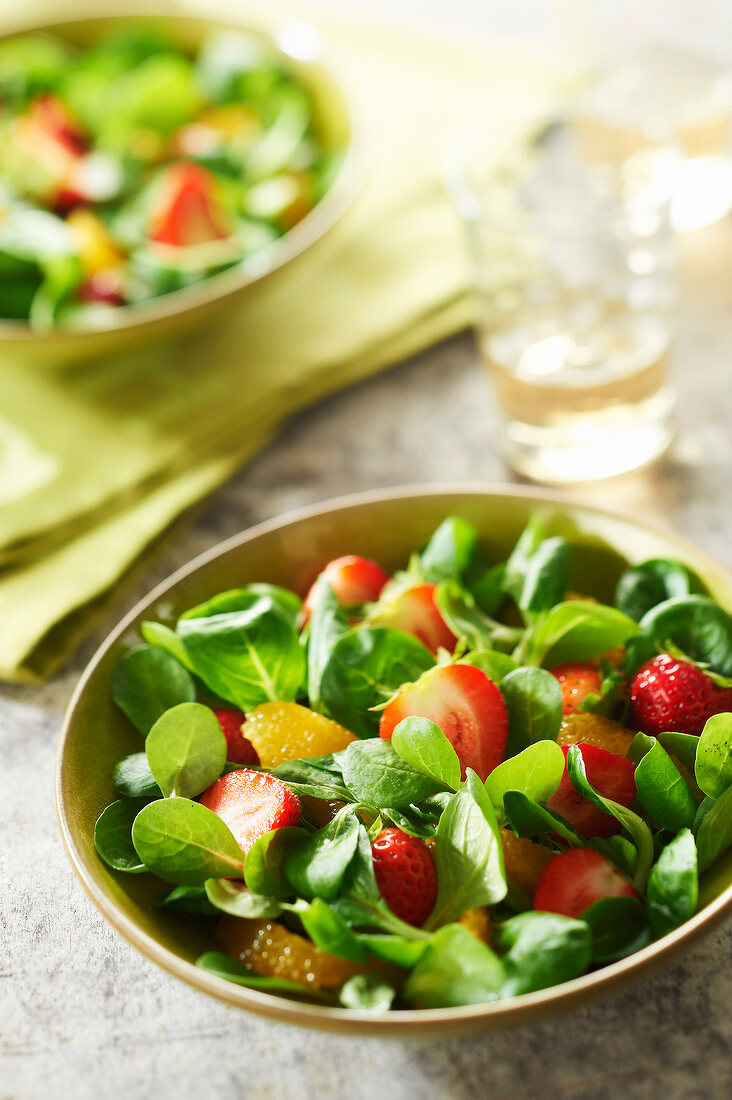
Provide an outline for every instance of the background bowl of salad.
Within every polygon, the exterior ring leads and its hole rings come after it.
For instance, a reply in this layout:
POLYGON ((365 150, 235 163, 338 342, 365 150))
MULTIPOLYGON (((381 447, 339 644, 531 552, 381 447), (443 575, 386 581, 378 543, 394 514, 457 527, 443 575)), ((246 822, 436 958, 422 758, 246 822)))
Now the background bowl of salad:
MULTIPOLYGON (((696 938, 732 911, 732 848, 719 857, 700 861, 710 864, 699 876, 697 901, 696 872, 691 905, 687 893, 683 918, 672 920, 662 906, 656 911, 662 913, 653 935, 645 931, 636 939, 638 928, 622 929, 615 926, 615 917, 625 907, 644 920, 638 902, 626 896, 614 899, 621 908, 604 914, 604 935, 613 943, 601 952, 603 965, 585 961, 573 975, 560 967, 537 983, 549 988, 537 988, 536 975, 529 975, 529 983, 501 993, 485 1003, 452 1003, 444 1008, 446 970, 431 974, 431 984, 421 986, 443 998, 443 1007, 411 1007, 403 1001, 399 1009, 380 1013, 366 1010, 366 1004, 344 1007, 337 1000, 308 1002, 307 998, 280 996, 263 981, 236 983, 247 970, 232 960, 221 969, 219 953, 216 965, 205 967, 201 961, 217 950, 215 918, 186 911, 202 889, 181 887, 178 894, 150 873, 124 873, 105 864, 98 851, 104 851, 105 839, 98 834, 95 848, 95 823, 120 792, 119 784, 113 786, 113 772, 121 758, 132 760, 122 770, 133 769, 121 786, 129 793, 160 798, 147 791, 126 789, 147 782, 136 773, 142 755, 140 731, 147 723, 135 727, 111 697, 127 707, 127 716, 150 704, 147 686, 139 698, 129 678, 130 665, 125 662, 131 647, 139 646, 142 638, 165 651, 161 656, 169 663, 176 652, 186 660, 186 640, 195 635, 203 646, 199 653, 207 655, 205 616, 236 608, 243 589, 252 584, 260 586, 252 592, 266 602, 274 590, 264 586, 283 586, 303 596, 324 564, 347 553, 374 560, 390 574, 405 569, 409 563, 412 579, 426 568, 425 546, 432 547, 429 556, 433 573, 446 577, 445 569, 456 556, 449 531, 461 530, 461 555, 476 531, 482 575, 486 580, 472 589, 483 601, 491 595, 496 564, 506 561, 529 522, 543 524, 542 550, 534 537, 538 528, 529 526, 533 533, 513 558, 513 568, 531 579, 523 587, 529 623, 545 625, 522 635, 526 664, 551 666, 551 662, 527 657, 527 639, 535 646, 542 629, 546 635, 547 610, 542 611, 540 595, 562 573, 565 549, 571 556, 571 570, 563 579, 569 599, 577 599, 569 590, 589 596, 603 604, 613 605, 620 576, 626 576, 622 603, 627 612, 642 605, 652 605, 669 596, 664 587, 690 584, 691 595, 669 599, 674 615, 663 617, 663 631, 678 631, 687 653, 698 643, 701 650, 722 645, 723 662, 732 659, 732 631, 728 613, 732 609, 732 575, 692 545, 641 524, 591 508, 565 502, 560 496, 530 490, 451 486, 393 490, 333 501, 259 526, 219 545, 175 574, 152 592, 114 629, 85 672, 68 710, 57 758, 57 802, 62 835, 75 870, 94 903, 115 927, 142 952, 177 977, 231 1004, 295 1024, 339 1031, 407 1035, 434 1031, 441 1034, 513 1026, 568 1009, 594 996, 612 991, 686 948, 696 938), (460 516, 459 527, 443 525, 447 516, 460 516), (443 531, 437 542, 428 540, 436 529, 443 531), (190 615, 182 614, 196 606, 192 627, 190 615), (627 573, 630 566, 655 563, 627 573), (203 623, 202 633, 195 630, 195 622, 203 623), (709 612, 714 600, 718 610, 709 612), (188 630, 179 633, 188 620, 188 630)), ((122 822, 112 820, 105 840, 114 848, 126 828, 126 840, 123 839, 118 857, 121 869, 144 871, 130 848, 130 817, 126 812, 132 802, 125 803, 122 822)), ((631 822, 629 836, 596 842, 595 847, 623 862, 637 838, 633 834, 634 824, 646 830, 635 814, 616 806, 624 826, 631 822)), ((630 616, 613 607, 599 608, 598 604, 583 605, 592 629, 609 627, 611 634, 618 625, 628 625, 630 616)), ((638 870, 641 858, 659 859, 658 850, 668 852, 675 832, 661 829, 652 842, 649 833, 646 856, 641 857, 642 840, 638 840, 638 870)), ((689 883, 683 859, 677 869, 662 865, 655 885, 676 881, 689 883)), ((502 675, 511 666, 499 628, 496 643, 505 653, 488 658, 489 665, 502 675)), ((462 620, 466 638, 472 630, 486 628, 487 621, 474 613, 462 620)), ((666 782, 657 782, 659 773, 645 767, 649 782, 643 791, 650 790, 654 799, 666 782)), ((720 825, 711 838, 712 847, 721 845, 721 834, 732 840, 732 824, 720 825)), ((688 754, 689 736, 676 734, 671 751, 688 754)), ((208 685, 212 662, 189 665, 208 685)), ((163 799, 162 803, 153 801, 144 812, 145 817, 167 803, 185 804, 184 798, 163 799)), ((331 714, 341 693, 338 678, 331 677, 331 714)), ((451 624, 462 633, 459 608, 465 604, 452 603, 451 624)), ((170 696, 165 706, 175 703, 174 685, 166 675, 162 694, 170 696)), ((225 912, 235 911, 240 902, 214 895, 225 912)), ((570 605, 581 640, 584 637, 579 604, 570 605)), ((568 638, 565 622, 553 644, 565 648, 568 638)), ((379 744, 368 740, 370 730, 360 730, 357 746, 379 744)), ((516 630, 516 616, 501 614, 506 626, 501 629, 516 630)), ((289 614, 299 598, 287 596, 285 612, 289 614)), ((655 754, 663 758, 661 772, 669 760, 659 744, 655 754)), ((219 694, 227 692, 226 679, 215 681, 219 694)), ((548 613, 562 619, 569 604, 548 613)), ((498 913, 504 939, 510 923, 498 913)), ((533 952, 516 949, 524 965, 533 952)), ((549 674, 534 666, 532 676, 546 679, 549 674)), ((713 763, 713 784, 719 786, 720 774, 713 763)), ((640 748, 640 753, 649 753, 650 737, 640 748)), ((682 830, 684 845, 691 836, 690 829, 682 830)), ((437 837, 437 866, 440 874, 439 832, 437 837)), ((633 631, 643 634, 644 617, 633 631)), ((611 686, 618 680, 612 668, 609 670, 611 686)), ((570 844, 578 842, 562 825, 570 844)), ((692 797, 684 782, 683 801, 692 797)), ((236 886, 221 887, 236 897, 236 886)), ((186 881, 171 874, 166 882, 186 881)), ((188 673, 178 671, 190 688, 188 673)), ((278 649, 278 663, 282 666, 284 654, 278 649)), ((433 663, 428 652, 419 657, 433 663)), ((675 805, 672 816, 678 818, 679 806, 675 805)), ((398 949, 412 951, 414 943, 398 949)), ((325 782, 334 782, 325 770, 325 782)), ((324 698, 326 673, 321 682, 324 698)), ((143 802, 133 805, 135 815, 143 802)), ((195 812, 206 815, 199 804, 195 812)), ((202 897, 206 913, 212 912, 202 897)), ((282 620, 282 608, 274 617, 282 620)), ((681 901, 685 886, 675 900, 681 901)), ((402 943, 398 935, 391 943, 402 943)))
POLYGON ((290 261, 332 226, 354 196, 361 179, 360 154, 351 109, 337 80, 323 61, 323 46, 316 32, 302 23, 285 23, 271 33, 184 16, 126 18, 105 16, 25 28, 0 39, 0 347, 47 361, 91 355, 172 333, 205 319, 218 308, 234 305, 253 283, 290 261))

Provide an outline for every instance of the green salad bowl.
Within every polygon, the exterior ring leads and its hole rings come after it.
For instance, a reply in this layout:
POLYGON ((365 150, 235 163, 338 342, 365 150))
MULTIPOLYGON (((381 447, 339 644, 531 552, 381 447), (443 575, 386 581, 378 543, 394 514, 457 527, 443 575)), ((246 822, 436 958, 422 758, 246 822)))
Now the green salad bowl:
POLYGON ((226 1002, 289 1023, 335 1031, 400 1037, 504 1028, 545 1018, 612 991, 670 959, 732 912, 732 857, 722 858, 702 876, 698 912, 681 927, 633 955, 563 985, 493 1003, 458 1008, 397 1011, 382 1016, 284 999, 229 983, 193 965, 200 953, 217 947, 206 919, 154 907, 152 903, 162 886, 152 875, 124 875, 108 869, 96 854, 93 837, 96 818, 113 797, 112 772, 117 759, 140 749, 140 737, 110 699, 110 678, 121 655, 140 640, 139 625, 146 618, 171 623, 179 613, 221 591, 259 580, 304 590, 323 565, 336 556, 352 553, 376 559, 389 571, 404 566, 412 550, 422 545, 446 515, 459 514, 475 525, 488 552, 504 559, 533 512, 545 515, 550 533, 565 535, 574 546, 571 587, 611 601, 616 580, 625 565, 665 556, 681 561, 721 605, 732 610, 732 574, 688 543, 637 522, 538 491, 467 486, 387 490, 338 500, 256 526, 208 551, 155 589, 128 614, 102 645, 81 679, 66 716, 58 752, 56 790, 60 828, 70 859, 91 899, 110 922, 140 951, 178 978, 226 1002))
MULTIPOLYGON (((26 322, 0 318, 0 354, 37 365, 55 366, 136 349, 151 343, 179 336, 212 320, 222 311, 234 309, 244 301, 250 288, 275 272, 317 242, 342 216, 360 190, 365 174, 364 147, 352 106, 327 57, 327 48, 316 31, 302 22, 280 20, 265 27, 249 24, 244 11, 239 22, 207 19, 207 5, 202 2, 190 8, 199 15, 180 15, 170 0, 159 0, 155 15, 138 15, 135 5, 124 3, 117 14, 14 25, 0 30, 1 39, 28 33, 48 33, 83 49, 119 26, 148 24, 161 29, 183 50, 193 52, 212 31, 242 29, 266 43, 278 55, 284 68, 309 91, 313 101, 314 123, 324 149, 339 155, 340 164, 326 193, 305 217, 278 239, 230 269, 211 275, 195 284, 140 303, 116 307, 102 324, 34 332, 26 322)), ((76 10, 90 9, 90 4, 82 2, 76 10)))

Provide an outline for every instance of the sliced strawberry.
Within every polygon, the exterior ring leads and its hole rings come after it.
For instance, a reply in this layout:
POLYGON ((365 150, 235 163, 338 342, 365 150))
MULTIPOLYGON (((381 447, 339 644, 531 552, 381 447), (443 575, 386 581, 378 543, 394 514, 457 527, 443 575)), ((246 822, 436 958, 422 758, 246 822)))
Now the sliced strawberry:
POLYGON ((80 124, 61 100, 54 95, 44 94, 35 99, 29 107, 29 116, 33 123, 69 151, 73 156, 80 156, 88 150, 89 142, 86 134, 80 124))
POLYGON ((372 845, 372 850, 375 878, 380 892, 390 910, 403 921, 418 927, 424 923, 434 907, 437 897, 438 885, 436 871, 429 850, 423 841, 397 828, 387 828, 379 833, 372 845))
POLYGON ((548 671, 558 680, 562 692, 563 704, 563 713, 565 717, 576 714, 580 711, 580 706, 587 696, 593 694, 600 695, 602 686, 602 678, 597 668, 589 662, 577 662, 554 667, 548 671))
POLYGON ((434 654, 440 648, 453 652, 457 639, 442 618, 434 600, 436 585, 425 582, 416 585, 401 592, 390 602, 378 610, 373 619, 375 624, 389 626, 414 635, 434 654))
POLYGON ((505 703, 499 689, 482 670, 466 664, 451 664, 429 669, 416 683, 404 685, 382 711, 380 722, 380 737, 390 739, 395 727, 402 719, 412 716, 428 718, 438 726, 453 745, 460 761, 463 777, 470 766, 483 781, 504 758, 508 732, 508 718, 505 703))
POLYGON ((592 903, 607 897, 639 897, 637 892, 630 881, 614 867, 612 863, 598 852, 588 848, 573 848, 552 858, 546 866, 538 882, 534 897, 534 908, 539 911, 555 913, 577 919, 592 903))
POLYGON ((88 277, 81 285, 76 293, 79 300, 89 303, 98 303, 116 306, 125 304, 125 299, 122 287, 122 280, 121 273, 116 269, 109 269, 96 272, 88 277))
POLYGON ((216 195, 216 179, 198 163, 178 162, 167 169, 160 181, 158 194, 148 222, 148 235, 151 240, 171 246, 185 247, 228 237, 229 233, 225 225, 225 219, 216 195))
MULTIPOLYGON (((333 590, 340 605, 362 604, 376 601, 390 576, 374 561, 355 555, 346 555, 330 561, 321 572, 333 590)), ((306 622, 312 612, 315 593, 315 583, 309 590, 303 603, 303 617, 306 622)))
POLYGON ((250 741, 242 734, 242 726, 246 719, 246 715, 236 708, 230 707, 213 708, 227 742, 227 761, 244 765, 259 765, 260 761, 257 753, 250 741))
POLYGON ((243 769, 226 774, 214 782, 199 798, 200 803, 210 809, 226 823, 244 852, 248 851, 257 839, 276 828, 297 825, 301 815, 301 802, 293 792, 271 774, 243 769))
POLYGON ((698 666, 666 654, 659 654, 642 666, 632 680, 630 689, 631 721, 634 726, 651 735, 667 732, 677 732, 700 735, 708 718, 717 713, 732 711, 732 688, 719 687, 698 666))
MULTIPOLYGON (((623 757, 596 746, 583 743, 579 743, 588 781, 597 793, 629 808, 636 795, 636 786, 634 778, 635 764, 623 757)), ((618 832, 621 826, 616 819, 598 808, 576 790, 572 784, 565 764, 565 770, 558 789, 546 804, 547 808, 560 815, 584 837, 608 837, 618 832)), ((566 761, 570 746, 564 744, 562 748, 566 761)))

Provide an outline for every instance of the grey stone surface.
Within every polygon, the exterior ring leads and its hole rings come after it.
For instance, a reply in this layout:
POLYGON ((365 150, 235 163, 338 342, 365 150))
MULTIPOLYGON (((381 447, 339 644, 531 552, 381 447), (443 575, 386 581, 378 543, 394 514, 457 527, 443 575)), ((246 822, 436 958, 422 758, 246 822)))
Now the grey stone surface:
MULTIPOLYGON (((57 833, 53 804, 54 749, 63 711, 82 668, 103 636, 101 631, 61 676, 42 688, 3 688, 0 703, 2 758, 0 786, 0 1100, 143 1098, 249 1097, 345 1096, 355 1100, 490 1096, 494 1099, 549 1097, 691 1100, 732 1096, 732 977, 729 969, 732 922, 726 924, 678 962, 616 995, 572 1014, 507 1033, 440 1042, 352 1040, 305 1032, 263 1021, 214 1001, 167 976, 125 943, 96 912, 72 874, 57 833)), ((361 489, 405 483, 511 480, 490 447, 496 414, 469 338, 460 337, 297 418, 273 445, 224 489, 141 586, 138 596, 176 567, 229 534, 295 506, 361 489)), ((681 435, 672 455, 654 470, 615 482, 578 490, 573 495, 665 525, 697 542, 732 568, 732 458, 730 352, 732 345, 732 226, 727 224, 689 238, 684 245, 684 293, 677 350, 681 435)))

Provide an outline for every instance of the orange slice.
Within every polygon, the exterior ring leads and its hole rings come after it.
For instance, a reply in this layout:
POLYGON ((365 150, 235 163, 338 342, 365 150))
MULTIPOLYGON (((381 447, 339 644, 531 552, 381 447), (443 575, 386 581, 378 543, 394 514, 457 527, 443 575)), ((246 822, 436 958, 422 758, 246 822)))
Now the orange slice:
POLYGON ((561 725, 557 740, 560 746, 582 743, 598 747, 626 758, 631 743, 635 734, 613 720, 600 715, 582 712, 565 718, 561 725))
POLYGON ((243 735, 252 743, 264 768, 272 769, 285 761, 323 755, 345 749, 356 738, 348 730, 329 719, 301 705, 290 702, 263 703, 249 714, 242 728, 243 735))

